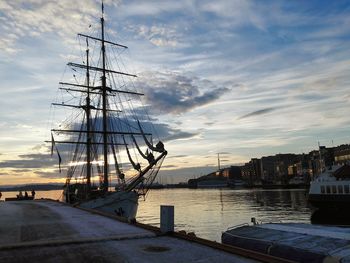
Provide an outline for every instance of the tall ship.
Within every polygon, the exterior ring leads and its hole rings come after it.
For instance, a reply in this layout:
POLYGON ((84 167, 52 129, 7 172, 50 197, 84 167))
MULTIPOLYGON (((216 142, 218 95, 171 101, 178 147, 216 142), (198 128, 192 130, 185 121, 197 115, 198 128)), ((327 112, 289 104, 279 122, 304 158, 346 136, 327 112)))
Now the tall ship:
POLYGON ((138 91, 133 81, 137 76, 127 72, 121 59, 122 53, 127 50, 127 46, 109 40, 105 29, 104 8, 102 2, 102 13, 97 35, 78 34, 82 57, 80 62, 68 62, 65 75, 69 76, 68 80, 59 82, 60 99, 55 102, 53 106, 64 110, 65 120, 55 125, 51 132, 52 153, 57 151, 61 172, 61 161, 70 160, 66 163, 67 175, 63 195, 66 202, 85 208, 94 209, 124 217, 130 220, 134 220, 136 216, 139 198, 146 195, 155 179, 167 153, 162 142, 156 138, 157 131, 148 114, 142 100, 143 93, 138 91))

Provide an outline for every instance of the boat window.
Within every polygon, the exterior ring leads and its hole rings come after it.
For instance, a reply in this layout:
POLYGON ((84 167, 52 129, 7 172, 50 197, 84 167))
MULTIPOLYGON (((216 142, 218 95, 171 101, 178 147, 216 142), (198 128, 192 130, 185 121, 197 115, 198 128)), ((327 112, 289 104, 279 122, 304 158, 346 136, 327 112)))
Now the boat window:
POLYGON ((341 194, 343 193, 343 186, 342 185, 338 185, 338 193, 341 194))
POLYGON ((323 193, 324 195, 325 191, 325 186, 321 186, 321 193, 323 193))
POLYGON ((336 185, 332 185, 332 192, 333 194, 337 193, 337 189, 336 185))
POLYGON ((344 193, 347 193, 348 195, 349 191, 349 185, 344 185, 344 193))
POLYGON ((331 192, 331 188, 328 184, 328 186, 326 186, 326 190, 327 194, 330 194, 331 192))

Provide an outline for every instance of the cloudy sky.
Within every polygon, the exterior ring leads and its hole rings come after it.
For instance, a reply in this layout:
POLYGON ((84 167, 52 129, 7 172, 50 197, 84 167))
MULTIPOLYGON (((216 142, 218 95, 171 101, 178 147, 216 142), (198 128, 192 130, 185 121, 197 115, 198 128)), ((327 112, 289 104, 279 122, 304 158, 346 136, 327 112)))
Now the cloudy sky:
MULTIPOLYGON (((145 101, 165 143, 169 154, 165 162, 161 177, 164 182, 177 182, 216 170, 217 153, 221 153, 222 166, 247 162, 250 158, 282 153, 302 153, 317 148, 318 141, 327 146, 349 143, 350 117, 350 1, 292 1, 268 0, 260 1, 238 0, 119 1, 105 0, 105 12, 108 38, 130 47, 122 54, 130 72, 138 75, 134 85, 146 93, 145 101)), ((57 88, 69 58, 79 55, 77 33, 96 34, 100 15, 100 2, 93 0, 74 1, 70 0, 1 0, 0 5, 0 111, 0 185, 41 182, 57 182, 66 176, 58 173, 57 160, 50 157, 49 146, 42 143, 50 138, 51 104, 57 94, 57 88)))

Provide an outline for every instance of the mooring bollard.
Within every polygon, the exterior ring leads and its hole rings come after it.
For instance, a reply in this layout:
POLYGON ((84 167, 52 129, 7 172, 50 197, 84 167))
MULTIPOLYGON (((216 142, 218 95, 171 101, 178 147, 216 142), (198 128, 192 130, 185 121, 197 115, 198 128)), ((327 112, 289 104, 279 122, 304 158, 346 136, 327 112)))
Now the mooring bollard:
POLYGON ((160 229, 162 233, 174 232, 174 206, 169 206, 161 205, 160 208, 160 229))

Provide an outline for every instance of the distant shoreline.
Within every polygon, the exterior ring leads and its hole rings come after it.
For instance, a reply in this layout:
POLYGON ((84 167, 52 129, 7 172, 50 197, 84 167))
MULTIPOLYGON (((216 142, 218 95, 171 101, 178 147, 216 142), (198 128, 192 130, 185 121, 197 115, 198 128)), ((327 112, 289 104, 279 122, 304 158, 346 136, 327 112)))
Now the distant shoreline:
POLYGON ((60 184, 60 185, 47 184, 43 185, 37 185, 33 184, 35 185, 30 185, 12 186, 7 186, 1 187, 0 185, 0 191, 4 192, 23 191, 29 191, 33 190, 37 191, 37 190, 41 191, 50 190, 59 190, 63 189, 63 185, 60 184))
MULTIPOLYGON (((32 185, 9 186, 0 187, 0 191, 3 192, 28 191, 34 190, 37 191, 61 190, 63 190, 63 184, 34 184, 32 185)), ((200 188, 220 188, 241 189, 249 189, 253 188, 272 189, 308 189, 310 184, 292 185, 288 185, 272 184, 270 185, 255 185, 248 187, 248 186, 236 188, 227 186, 225 187, 197 187, 200 188)), ((185 183, 180 183, 178 184, 169 184, 165 185, 159 184, 154 184, 149 188, 155 190, 158 189, 166 189, 183 188, 196 189, 196 187, 192 187, 185 183)))

